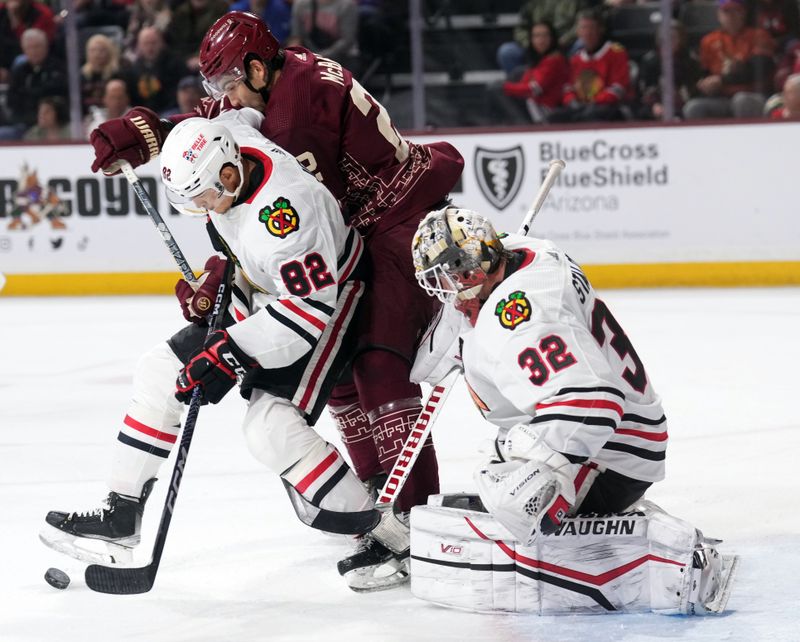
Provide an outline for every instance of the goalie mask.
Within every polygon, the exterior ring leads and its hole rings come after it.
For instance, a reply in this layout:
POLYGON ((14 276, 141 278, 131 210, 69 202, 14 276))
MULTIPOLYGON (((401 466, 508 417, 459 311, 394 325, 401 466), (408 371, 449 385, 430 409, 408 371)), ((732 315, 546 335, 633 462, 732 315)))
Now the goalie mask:
POLYGON ((448 207, 429 213, 421 222, 412 243, 412 252, 416 276, 420 285, 427 293, 461 309, 472 303, 481 304, 476 298, 488 276, 497 268, 503 252, 503 246, 489 220, 477 212, 453 207, 448 207))
POLYGON ((191 118, 181 122, 169 133, 161 153, 161 179, 167 189, 167 198, 176 209, 188 215, 203 216, 216 208, 225 197, 237 198, 243 185, 243 168, 240 150, 227 128, 203 118, 191 118), (228 191, 220 180, 220 172, 227 164, 235 167, 239 173, 239 183, 234 191, 228 191))

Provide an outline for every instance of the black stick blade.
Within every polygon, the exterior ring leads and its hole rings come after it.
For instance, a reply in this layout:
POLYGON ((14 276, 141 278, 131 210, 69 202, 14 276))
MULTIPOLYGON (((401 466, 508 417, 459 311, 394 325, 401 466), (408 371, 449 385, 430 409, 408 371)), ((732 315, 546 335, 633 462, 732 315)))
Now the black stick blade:
POLYGON ((155 571, 150 565, 139 568, 118 568, 92 564, 87 567, 85 573, 85 580, 88 587, 93 591, 111 594, 141 594, 150 591, 153 585, 155 577, 155 571))

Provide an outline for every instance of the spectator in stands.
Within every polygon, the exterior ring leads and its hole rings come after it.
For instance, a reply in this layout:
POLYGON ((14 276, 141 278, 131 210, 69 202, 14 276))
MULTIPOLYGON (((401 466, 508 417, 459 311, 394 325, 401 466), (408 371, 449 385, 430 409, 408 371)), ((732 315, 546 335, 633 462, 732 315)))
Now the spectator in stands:
POLYGON ((170 28, 170 45, 175 54, 186 63, 189 70, 193 72, 199 68, 199 46, 209 27, 220 17, 228 11, 228 4, 223 0, 185 0, 175 8, 170 28))
POLYGON ((777 120, 800 120, 800 72, 789 76, 785 81, 781 95, 780 103, 769 111, 768 115, 770 119, 777 120))
POLYGON ((79 28, 108 26, 112 25, 117 26, 124 30, 127 26, 129 16, 128 7, 130 0, 73 0, 72 10, 76 12, 77 18, 77 24, 79 28))
POLYGON ((597 9, 589 9, 579 12, 576 32, 583 46, 570 60, 571 78, 564 91, 563 106, 550 115, 549 122, 573 122, 610 121, 623 119, 625 115, 623 108, 631 92, 628 54, 623 46, 607 39, 605 33, 605 24, 602 12, 597 9))
POLYGON ((592 3, 587 0, 530 0, 523 4, 520 10, 518 26, 514 29, 514 40, 501 44, 497 52, 497 64, 506 74, 509 79, 515 80, 519 78, 527 66, 526 58, 531 52, 530 34, 534 24, 544 21, 553 25, 556 31, 560 34, 559 45, 566 50, 576 40, 576 17, 581 10, 586 8, 592 3))
POLYGON ((797 42, 800 35, 800 8, 796 0, 755 0, 754 12, 755 16, 754 27, 763 29, 769 33, 775 42, 778 52, 784 52, 790 47, 797 42))
POLYGON ((50 55, 48 39, 45 33, 37 28, 30 28, 23 33, 21 41, 25 61, 18 64, 12 69, 7 100, 12 123, 18 127, 19 137, 36 122, 38 105, 41 98, 45 96, 67 96, 67 81, 65 72, 60 62, 50 55))
POLYGON ((127 83, 123 79, 112 78, 106 82, 102 102, 102 107, 92 107, 89 115, 86 120, 85 127, 85 131, 87 138, 91 131, 102 123, 114 118, 119 118, 129 111, 132 107, 127 83))
POLYGON ((325 57, 335 60, 346 67, 351 67, 357 62, 358 10, 355 0, 294 0, 292 12, 292 26, 288 44, 292 46, 303 46, 325 57))
POLYGON ((65 100, 59 96, 42 98, 38 103, 36 123, 24 133, 24 139, 30 141, 41 141, 56 142, 69 140, 71 136, 68 124, 68 114, 65 100))
POLYGON ((160 30, 155 27, 145 27, 138 32, 136 56, 132 64, 131 72, 137 105, 144 106, 157 112, 176 105, 176 87, 178 80, 187 73, 186 65, 175 57, 165 46, 164 38, 160 30))
POLYGON ((167 0, 135 0, 131 10, 126 33, 125 50, 131 54, 135 54, 138 33, 145 27, 154 27, 166 35, 172 18, 172 13, 167 0))
POLYGON ((0 3, 0 82, 6 82, 13 62, 21 52, 21 36, 28 28, 38 28, 46 34, 48 41, 52 44, 56 31, 56 26, 53 14, 50 8, 44 4, 30 0, 9 0, 0 3))
POLYGON ((230 11, 247 11, 259 16, 266 23, 277 40, 283 45, 289 36, 291 27, 292 5, 292 0, 237 0, 230 5, 230 11))
POLYGON ((174 115, 182 114, 186 114, 194 111, 206 95, 200 76, 191 75, 183 77, 178 83, 177 88, 177 108, 165 111, 161 114, 164 119, 174 115))
POLYGON ((707 75, 698 81, 697 88, 701 95, 688 101, 684 108, 685 119, 718 118, 734 117, 744 118, 761 116, 766 96, 772 84, 774 41, 766 30, 747 26, 745 0, 719 0, 718 17, 721 28, 705 36, 700 43, 700 63, 707 75))
MULTIPOLYGON (((671 20, 671 34, 674 86, 674 113, 680 116, 685 103, 697 93, 696 85, 702 74, 699 61, 688 45, 686 29, 678 20, 671 20)), ((656 36, 656 48, 646 53, 639 64, 638 86, 641 105, 637 115, 644 119, 661 119, 664 113, 664 106, 662 100, 662 80, 661 41, 660 30, 656 36)))
POLYGON ((82 110, 84 115, 88 114, 91 108, 102 106, 106 84, 109 79, 127 76, 127 66, 120 58, 120 51, 116 44, 107 36, 100 34, 95 34, 89 38, 86 44, 86 62, 81 68, 81 80, 82 110))
POLYGON ((545 20, 534 24, 531 30, 530 38, 532 53, 530 66, 519 81, 506 81, 502 87, 504 95, 512 99, 513 103, 525 107, 527 116, 535 123, 546 123, 551 112, 562 104, 563 90, 570 78, 570 70, 568 62, 558 47, 558 36, 554 26, 545 20))

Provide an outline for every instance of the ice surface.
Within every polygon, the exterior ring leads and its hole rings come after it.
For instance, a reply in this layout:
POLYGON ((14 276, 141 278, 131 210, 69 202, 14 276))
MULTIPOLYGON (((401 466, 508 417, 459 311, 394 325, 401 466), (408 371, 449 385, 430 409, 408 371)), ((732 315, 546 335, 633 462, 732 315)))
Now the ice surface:
MULTIPOLYGON (((407 589, 364 595, 353 594, 335 572, 335 561, 350 549, 346 541, 320 535, 297 523, 280 483, 249 456, 239 429, 245 403, 233 393, 219 406, 202 408, 160 573, 151 593, 139 596, 110 596, 89 592, 82 580, 82 566, 43 547, 36 537, 48 509, 91 509, 104 497, 110 450, 126 408, 136 356, 183 325, 172 298, 0 299, 3 341, 0 372, 0 641, 209 642, 265 640, 527 640, 567 642, 589 640, 800 640, 800 509, 799 492, 800 423, 797 400, 800 395, 800 289, 770 289, 611 291, 602 294, 632 339, 663 401, 671 425, 666 478, 647 495, 670 512, 694 523, 709 536, 724 538, 723 551, 741 555, 741 565, 726 615, 709 619, 639 615, 551 617, 475 615, 436 607, 414 599, 407 589), (65 592, 46 585, 43 574, 52 565, 68 571, 73 582, 65 592)), ((492 435, 459 383, 434 429, 445 491, 469 490, 478 441, 492 435)), ((149 550, 171 470, 171 459, 150 501, 141 553, 149 550)), ((319 426, 328 439, 339 441, 327 415, 319 426)))

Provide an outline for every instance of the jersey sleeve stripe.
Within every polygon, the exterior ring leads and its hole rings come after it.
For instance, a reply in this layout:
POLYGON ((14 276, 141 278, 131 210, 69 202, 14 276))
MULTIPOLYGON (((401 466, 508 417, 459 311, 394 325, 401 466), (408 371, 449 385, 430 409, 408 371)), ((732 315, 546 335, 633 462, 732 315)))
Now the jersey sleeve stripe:
POLYGON ((306 341, 312 346, 316 345, 316 338, 309 333, 297 324, 285 317, 275 310, 273 306, 269 304, 266 308, 267 313, 277 321, 291 330, 306 341))
POLYGON ((547 422, 551 422, 562 421, 578 423, 595 426, 602 426, 610 428, 613 430, 617 428, 617 422, 612 419, 604 417, 582 416, 577 416, 562 414, 546 414, 535 416, 530 423, 533 424, 539 424, 547 422))
POLYGON ((660 425, 666 421, 666 416, 662 414, 658 419, 652 419, 630 413, 625 413, 622 417, 622 421, 652 426, 660 425))
POLYGON ((602 392, 614 395, 624 400, 625 396, 623 392, 613 387, 572 387, 560 389, 554 396, 566 395, 576 393, 593 393, 602 392))
POLYGON ((653 461, 661 461, 665 460, 665 451, 652 451, 627 444, 616 442, 606 442, 601 449, 605 450, 609 450, 627 453, 646 460, 653 461))
POLYGON ((177 435, 163 432, 145 425, 137 421, 128 415, 126 415, 123 422, 126 426, 146 435, 171 444, 175 443, 177 439, 177 435))
POLYGON ((636 437, 650 441, 661 442, 668 440, 668 432, 650 433, 637 430, 619 428, 615 430, 615 434, 620 435, 624 435, 636 437))
POLYGON ((321 312, 330 317, 334 314, 335 308, 328 305, 320 301, 310 298, 302 299, 303 303, 321 312))
POLYGON ((296 305, 293 301, 285 299, 278 299, 277 302, 321 331, 324 331, 326 324, 325 322, 313 316, 296 305))
POLYGON ((621 406, 615 402, 598 399, 589 400, 579 399, 574 400, 568 400, 549 403, 540 403, 536 405, 536 410, 545 409, 555 407, 574 407, 594 409, 606 409, 614 411, 622 418, 623 414, 623 410, 621 406))

